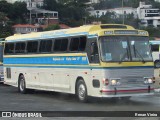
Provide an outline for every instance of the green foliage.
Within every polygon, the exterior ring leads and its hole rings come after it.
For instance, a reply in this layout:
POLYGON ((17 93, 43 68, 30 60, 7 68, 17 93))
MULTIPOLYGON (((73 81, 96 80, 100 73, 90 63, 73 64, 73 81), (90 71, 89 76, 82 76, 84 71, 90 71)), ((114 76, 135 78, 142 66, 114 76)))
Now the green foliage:
POLYGON ((7 17, 6 19, 6 14, 2 12, 0 12, 0 23, 1 25, 3 21, 6 21, 7 17))
POLYGON ((136 28, 139 28, 139 24, 137 24, 141 21, 139 19, 135 19, 133 14, 128 14, 124 16, 121 16, 123 15, 119 16, 118 16, 113 12, 108 12, 104 15, 103 15, 99 18, 97 18, 95 17, 91 19, 92 23, 94 21, 100 21, 104 24, 111 24, 109 23, 116 24, 123 24, 123 19, 124 21, 124 25, 125 24, 133 26, 136 28), (124 19, 122 18, 124 17, 124 19))
POLYGON ((59 18, 61 22, 66 24, 72 27, 79 26, 83 24, 83 20, 88 14, 86 10, 85 11, 86 5, 85 7, 84 2, 88 2, 88 0, 59 0, 57 3, 56 0, 44 0, 44 9, 56 11, 60 12, 59 13, 59 18), (72 22, 73 20, 74 22, 74 23, 72 22))
POLYGON ((1 12, 5 13, 10 20, 14 22, 12 23, 20 23, 18 22, 22 23, 25 23, 26 21, 26 17, 28 10, 27 12, 26 3, 24 2, 16 2, 13 4, 9 3, 4 0, 0 1, 0 12, 1 12))
POLYGON ((10 16, 11 15, 13 11, 13 7, 12 4, 11 4, 4 0, 1 0, 0 3, 0 12, 2 12, 6 14, 8 15, 6 16, 10 16))
POLYGON ((20 23, 18 24, 25 23, 26 23, 26 18, 27 12, 29 12, 26 7, 26 3, 24 2, 15 2, 13 5, 13 13, 11 17, 12 21, 13 19, 15 23, 20 23))
POLYGON ((51 25, 44 29, 44 31, 56 30, 60 29, 60 26, 57 24, 53 25, 51 25))
POLYGON ((0 25, 0 29, 1 27, 0 34, 0 38, 4 38, 9 36, 13 34, 11 26, 5 25, 4 27, 1 23, 0 25))
POLYGON ((149 36, 152 37, 159 37, 160 39, 160 28, 148 27, 144 28, 143 29, 149 32, 149 36))
POLYGON ((51 10, 54 11, 58 10, 59 4, 55 1, 57 0, 44 0, 44 4, 43 8, 47 10, 51 10))
POLYGON ((12 34, 13 34, 13 32, 12 25, 18 23, 18 24, 21 23, 26 23, 26 17, 28 10, 27 12, 26 3, 24 2, 16 2, 13 4, 9 3, 4 0, 1 0, 0 3, 0 29, 1 27, 0 32, 0 37, 6 37, 12 34))

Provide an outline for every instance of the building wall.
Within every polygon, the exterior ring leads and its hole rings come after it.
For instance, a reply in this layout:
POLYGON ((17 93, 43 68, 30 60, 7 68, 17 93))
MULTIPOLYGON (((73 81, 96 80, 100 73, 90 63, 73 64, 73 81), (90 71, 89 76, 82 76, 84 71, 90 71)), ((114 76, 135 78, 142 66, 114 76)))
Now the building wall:
MULTIPOLYGON (((94 16, 99 17, 106 14, 108 12, 114 12, 115 14, 114 18, 118 18, 122 16, 122 15, 133 14, 135 19, 136 18, 138 17, 141 21, 141 25, 146 26, 150 26, 150 25, 155 27, 159 27, 160 25, 160 9, 156 8, 153 8, 152 5, 146 5, 145 2, 140 2, 139 5, 139 7, 137 8, 126 7, 122 8, 109 9, 103 10, 93 10, 89 11, 90 13, 90 15, 94 16)), ((111 17, 113 17, 112 15, 111 17)))
POLYGON ((30 0, 6 0, 7 2, 12 3, 16 2, 17 1, 22 2, 26 2, 30 0))
POLYGON ((114 12, 116 16, 117 17, 118 17, 123 14, 123 13, 127 15, 128 14, 133 14, 136 19, 137 17, 137 9, 129 7, 125 8, 117 8, 113 9, 99 10, 95 10, 89 11, 90 13, 90 15, 94 16, 99 17, 106 14, 108 12, 114 12))
POLYGON ((99 0, 90 0, 91 3, 99 3, 101 1, 99 0))
POLYGON ((45 0, 6 0, 7 2, 12 3, 16 2, 17 1, 22 2, 26 2, 27 3, 27 7, 32 7, 41 6, 39 7, 43 6, 43 1, 45 0), (29 4, 30 2, 31 4, 29 4), (32 2, 33 3, 31 3, 31 2, 32 2))
POLYGON ((19 33, 24 34, 32 32, 37 32, 37 28, 25 27, 15 27, 14 29, 14 33, 19 33))
POLYGON ((141 20, 141 25, 146 26, 150 26, 151 25, 155 27, 159 27, 160 23, 160 11, 159 13, 160 10, 157 8, 153 8, 152 5, 145 5, 145 2, 141 2, 140 1, 139 6, 137 9, 138 18, 141 20))
POLYGON ((35 8, 38 7, 42 7, 43 5, 43 0, 34 0, 30 1, 32 0, 28 0, 26 1, 27 5, 27 9, 29 7, 35 8))

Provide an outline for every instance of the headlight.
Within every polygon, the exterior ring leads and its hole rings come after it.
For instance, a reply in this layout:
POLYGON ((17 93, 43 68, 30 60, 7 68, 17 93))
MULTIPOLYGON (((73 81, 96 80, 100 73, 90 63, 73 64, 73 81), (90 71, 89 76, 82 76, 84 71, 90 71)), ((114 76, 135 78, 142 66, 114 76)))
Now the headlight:
POLYGON ((117 81, 115 80, 111 80, 111 84, 114 85, 116 85, 117 81))
POLYGON ((120 85, 120 79, 111 79, 111 85, 120 85))
POLYGON ((153 83, 153 81, 150 77, 148 80, 148 83, 153 83))
POLYGON ((153 83, 153 79, 151 78, 144 78, 144 83, 147 84, 152 84, 153 83))

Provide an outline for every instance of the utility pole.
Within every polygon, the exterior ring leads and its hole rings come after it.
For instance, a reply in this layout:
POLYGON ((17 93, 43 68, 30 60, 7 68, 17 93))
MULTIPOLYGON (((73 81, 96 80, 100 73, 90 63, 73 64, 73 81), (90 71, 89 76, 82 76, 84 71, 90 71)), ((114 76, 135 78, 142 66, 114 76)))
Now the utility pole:
POLYGON ((122 24, 124 24, 124 7, 123 0, 122 1, 122 24))
POLYGON ((84 25, 86 25, 86 21, 87 17, 84 17, 84 25))
POLYGON ((30 11, 30 25, 32 22, 31 18, 32 20, 31 15, 31 9, 30 11))

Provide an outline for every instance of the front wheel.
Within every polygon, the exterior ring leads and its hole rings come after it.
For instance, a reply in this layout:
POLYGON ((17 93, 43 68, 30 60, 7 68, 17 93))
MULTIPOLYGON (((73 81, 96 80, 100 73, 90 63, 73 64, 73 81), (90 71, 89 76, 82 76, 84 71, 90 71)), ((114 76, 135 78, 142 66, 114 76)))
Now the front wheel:
POLYGON ((18 85, 18 91, 21 93, 25 94, 26 92, 26 86, 25 79, 23 75, 22 74, 19 78, 18 85))
POLYGON ((160 68, 160 61, 156 60, 154 63, 154 67, 156 68, 160 68))
POLYGON ((87 88, 84 81, 83 80, 79 80, 77 83, 77 88, 76 86, 77 90, 76 88, 77 93, 76 93, 78 98, 80 102, 87 102, 88 101, 87 88))

